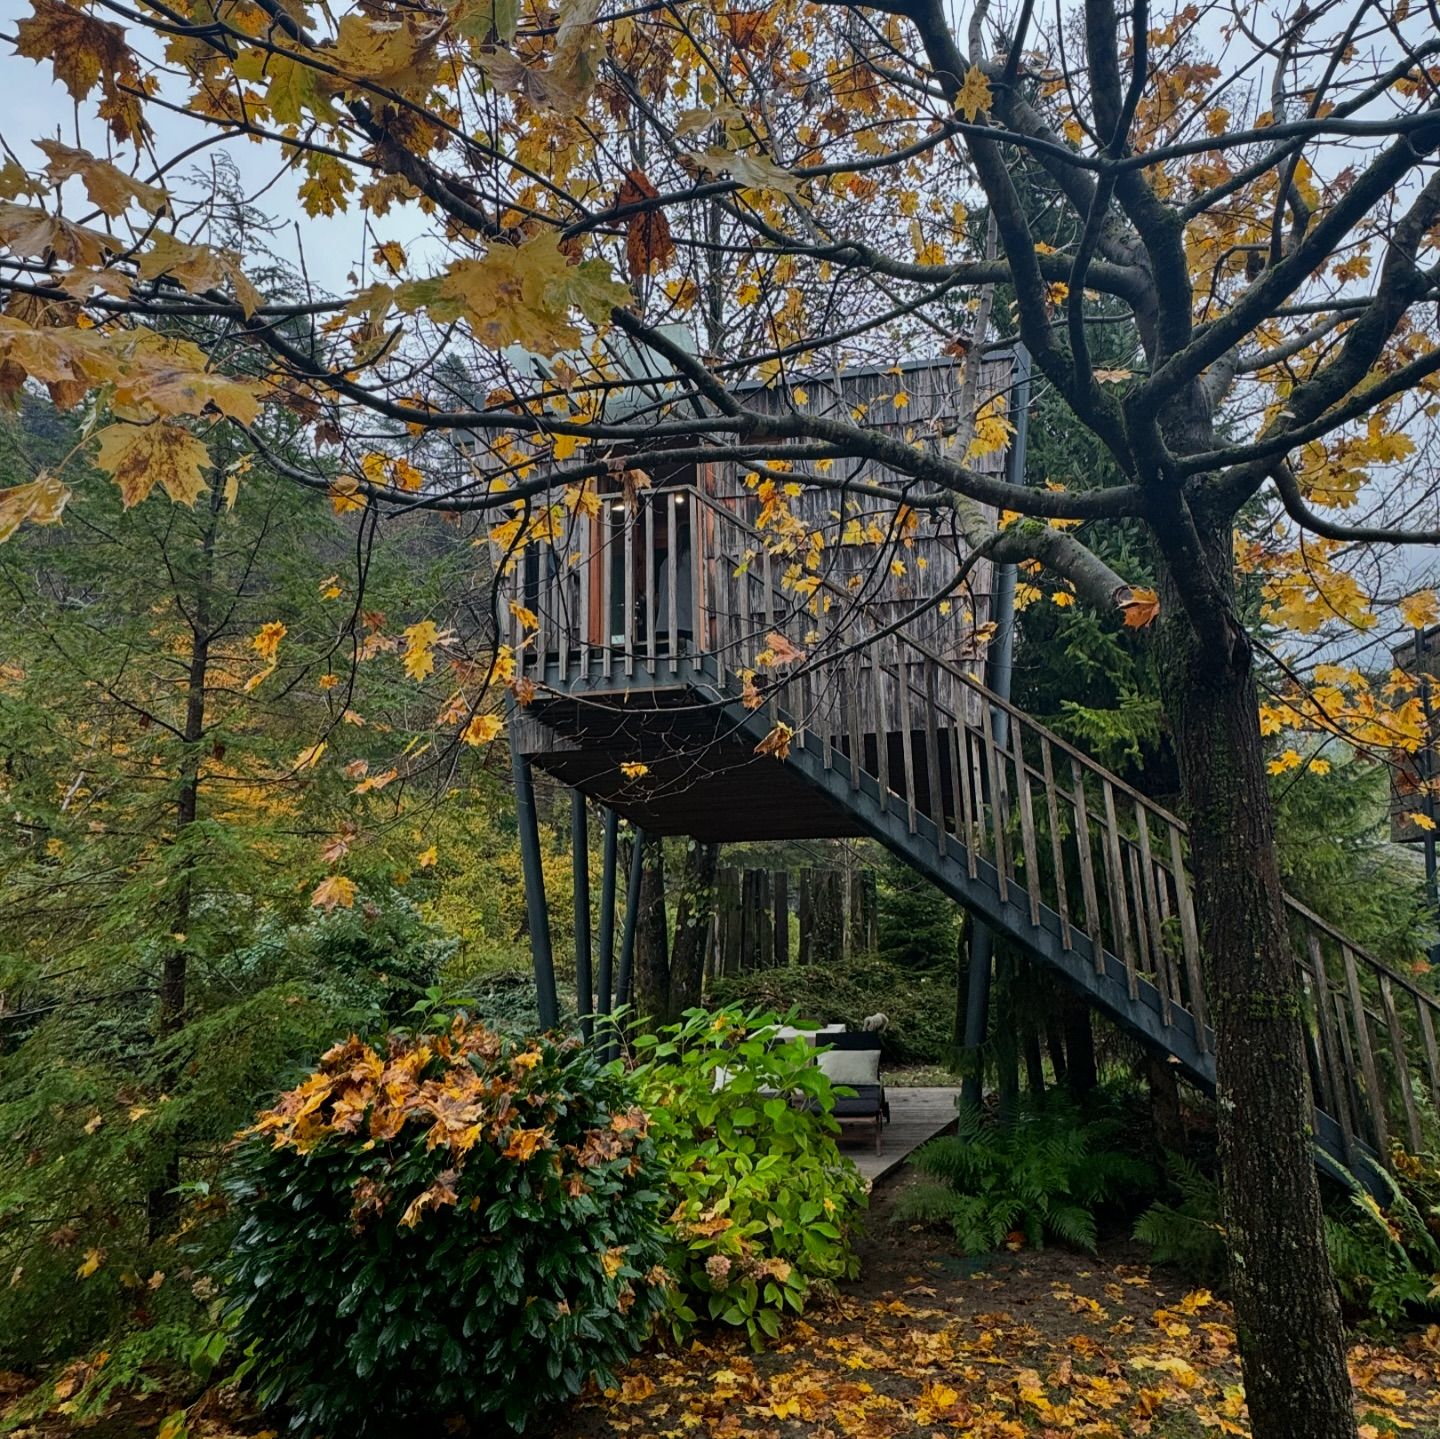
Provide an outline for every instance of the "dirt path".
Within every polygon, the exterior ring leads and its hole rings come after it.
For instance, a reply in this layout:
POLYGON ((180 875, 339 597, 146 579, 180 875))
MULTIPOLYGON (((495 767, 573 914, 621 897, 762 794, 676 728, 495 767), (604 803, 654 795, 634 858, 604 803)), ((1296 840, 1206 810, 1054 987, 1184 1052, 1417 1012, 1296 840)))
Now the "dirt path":
MULTIPOLYGON (((665 1438, 694 1435, 707 1439, 929 1439, 934 1436, 992 1439, 1143 1436, 1165 1439, 1247 1434, 1230 1311, 1206 1291, 1189 1291, 1175 1276, 1149 1269, 1139 1246, 1108 1243, 1096 1258, 1058 1249, 1004 1254, 979 1263, 962 1258, 945 1236, 892 1223, 890 1215, 903 1174, 879 1190, 872 1209, 861 1279, 793 1325, 782 1343, 762 1355, 713 1336, 678 1355, 648 1355, 630 1366, 618 1391, 587 1399, 553 1426, 552 1439, 665 1438)), ((1393 1434, 1440 1439, 1440 1327, 1390 1346, 1357 1344, 1350 1355, 1364 1439, 1393 1434)))

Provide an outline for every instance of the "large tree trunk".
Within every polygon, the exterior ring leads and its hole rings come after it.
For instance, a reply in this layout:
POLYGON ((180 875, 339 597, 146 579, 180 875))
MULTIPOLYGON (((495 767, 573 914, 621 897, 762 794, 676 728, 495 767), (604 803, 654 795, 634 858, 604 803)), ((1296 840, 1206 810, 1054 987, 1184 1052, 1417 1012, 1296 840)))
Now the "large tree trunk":
MULTIPOLYGON (((1263 757, 1250 645, 1232 621, 1230 645, 1201 644, 1171 585, 1162 613, 1166 704, 1180 761, 1211 1018, 1216 1030, 1219 1137, 1237 1327, 1250 1415, 1256 1439, 1292 1439, 1301 1414, 1305 1439, 1353 1439, 1355 1428, 1340 1313, 1324 1241, 1319 1185, 1311 1147, 1312 1112, 1307 1089, 1299 984, 1288 935, 1263 757)), ((1229 529, 1212 541, 1211 564, 1223 575, 1229 564, 1229 529)))
POLYGON ((701 1004, 705 964, 714 906, 720 847, 716 844, 705 844, 691 840, 687 848, 679 884, 674 937, 670 960, 669 1008, 667 1019, 676 1019, 687 1010, 701 1004))

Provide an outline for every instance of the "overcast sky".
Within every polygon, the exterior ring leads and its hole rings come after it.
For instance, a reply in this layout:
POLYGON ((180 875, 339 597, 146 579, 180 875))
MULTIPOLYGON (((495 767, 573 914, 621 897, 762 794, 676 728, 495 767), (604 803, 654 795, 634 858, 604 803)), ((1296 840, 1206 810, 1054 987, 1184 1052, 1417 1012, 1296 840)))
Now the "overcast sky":
MULTIPOLYGON (((375 243, 367 238, 365 218, 353 204, 350 212, 329 218, 307 216, 297 199, 298 177, 291 173, 277 174, 277 147, 236 138, 200 151, 179 169, 180 174, 211 164, 208 156, 222 149, 237 164, 246 193, 264 213, 287 222, 284 232, 270 242, 280 256, 299 268, 301 258, 315 285, 336 293, 350 288, 346 276, 367 258, 375 243)), ((0 135, 28 168, 40 168, 45 158, 29 143, 37 138, 56 138, 106 156, 108 138, 104 125, 93 117, 93 106, 80 108, 77 132, 77 108, 64 88, 52 77, 51 68, 15 55, 11 44, 0 42, 0 135)), ((156 131, 155 153, 164 161, 211 134, 209 126, 151 106, 146 114, 156 131)), ((409 250, 429 227, 416 208, 404 207, 371 225, 381 240, 396 239, 409 250)), ((15 22, 31 12, 27 0, 0 0, 0 33, 13 37, 15 22)), ((73 197, 67 189, 67 214, 77 218, 88 208, 76 181, 73 197)), ((127 171, 133 167, 133 153, 128 146, 114 157, 127 171)), ((174 187, 182 198, 190 198, 192 185, 184 181, 174 187)), ((137 172, 143 180, 151 177, 143 168, 137 172)), ((181 238, 191 237, 182 223, 181 238)))

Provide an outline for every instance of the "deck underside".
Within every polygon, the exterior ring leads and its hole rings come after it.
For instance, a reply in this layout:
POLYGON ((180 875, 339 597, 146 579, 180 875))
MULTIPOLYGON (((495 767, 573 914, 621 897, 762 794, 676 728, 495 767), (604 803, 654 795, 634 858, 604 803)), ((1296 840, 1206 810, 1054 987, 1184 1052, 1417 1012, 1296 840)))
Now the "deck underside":
POLYGON ((536 700, 512 726, 516 743, 536 766, 651 833, 689 836, 705 843, 853 837, 866 831, 830 797, 770 757, 755 754, 753 735, 738 729, 724 710, 691 687, 680 684, 656 688, 590 691, 586 696, 536 700), (628 778, 621 765, 645 764, 646 774, 628 778))

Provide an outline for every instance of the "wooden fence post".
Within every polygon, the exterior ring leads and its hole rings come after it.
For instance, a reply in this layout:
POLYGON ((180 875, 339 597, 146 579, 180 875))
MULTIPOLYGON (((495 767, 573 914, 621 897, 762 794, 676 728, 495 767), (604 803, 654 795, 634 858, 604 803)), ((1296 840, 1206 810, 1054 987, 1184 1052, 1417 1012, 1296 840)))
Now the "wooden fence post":
POLYGON ((774 920, 773 963, 781 968, 790 964, 788 884, 788 872, 782 869, 773 873, 773 910, 774 920))

